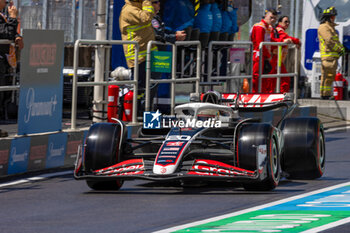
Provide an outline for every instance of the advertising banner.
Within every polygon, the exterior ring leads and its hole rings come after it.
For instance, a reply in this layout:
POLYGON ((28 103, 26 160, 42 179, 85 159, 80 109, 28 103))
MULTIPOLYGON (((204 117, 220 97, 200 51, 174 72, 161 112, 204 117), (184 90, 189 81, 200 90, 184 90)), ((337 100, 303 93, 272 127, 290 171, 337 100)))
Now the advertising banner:
POLYGON ((11 144, 11 140, 2 139, 0 145, 0 176, 7 175, 8 167, 9 155, 11 144))
POLYGON ((12 141, 11 145, 10 156, 8 164, 8 173, 9 175, 14 174, 23 173, 27 171, 28 161, 30 149, 30 142, 31 138, 29 137, 24 137, 22 138, 17 138, 13 140, 12 141))
POLYGON ((48 135, 42 135, 40 136, 35 136, 31 137, 31 142, 29 159, 28 166, 28 171, 40 170, 45 169, 46 155, 47 151, 48 139, 48 135))
POLYGON ((64 165, 64 161, 65 157, 67 140, 67 133, 60 133, 56 134, 53 134, 49 136, 46 160, 46 168, 50 168, 62 166, 64 165))
POLYGON ((84 141, 87 133, 87 131, 82 131, 80 132, 70 132, 68 135, 67 147, 65 159, 64 164, 66 166, 72 166, 76 160, 78 149, 79 145, 83 144, 84 141))
POLYGON ((243 64, 244 66, 245 62, 245 49, 243 48, 230 48, 230 62, 233 63, 243 64))
POLYGON ((344 26, 343 29, 343 43, 344 47, 348 50, 350 50, 350 25, 346 25, 348 26, 344 26))
POLYGON ((152 51, 151 54, 151 71, 154 72, 167 73, 171 73, 172 71, 172 52, 162 51, 152 51))
POLYGON ((57 131, 61 130, 62 126, 62 106, 63 84, 62 72, 63 68, 64 32, 55 30, 25 30, 22 31, 25 38, 25 46, 21 54, 21 72, 19 105, 18 124, 18 135, 57 131))
POLYGON ((308 29, 306 32, 305 48, 305 52, 304 67, 308 70, 312 70, 312 65, 314 52, 319 51, 319 43, 318 38, 317 29, 308 29))

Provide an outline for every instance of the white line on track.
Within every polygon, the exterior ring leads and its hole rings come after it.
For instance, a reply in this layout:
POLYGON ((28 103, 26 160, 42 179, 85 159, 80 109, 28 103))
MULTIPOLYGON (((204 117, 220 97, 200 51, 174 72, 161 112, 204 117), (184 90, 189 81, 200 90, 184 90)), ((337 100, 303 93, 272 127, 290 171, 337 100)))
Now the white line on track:
POLYGON ((345 126, 341 127, 338 127, 326 129, 324 132, 327 133, 340 131, 344 130, 342 131, 350 130, 350 126, 345 126))
MULTIPOLYGON (((340 184, 336 185, 326 188, 321 189, 291 197, 277 201, 261 205, 243 210, 223 215, 211 218, 190 223, 178 226, 173 227, 158 231, 154 232, 155 233, 166 233, 181 230, 187 228, 196 226, 204 224, 211 222, 218 221, 227 218, 232 217, 251 212, 266 208, 277 205, 292 201, 313 195, 339 188, 350 185, 350 182, 340 184)), ((335 222, 316 228, 304 232, 310 233, 313 232, 317 232, 332 228, 336 226, 337 226, 350 222, 350 218, 348 218, 335 222), (315 229, 317 229, 320 228, 319 231, 315 231, 315 229)))
POLYGON ((2 188, 15 185, 21 184, 38 181, 50 178, 64 175, 73 174, 73 171, 65 171, 61 172, 51 173, 40 175, 35 177, 31 177, 14 181, 8 182, 1 184, 0 183, 0 188, 2 188))
POLYGON ((310 229, 306 231, 300 232, 303 233, 315 233, 319 232, 332 228, 345 224, 350 222, 350 217, 348 218, 347 218, 334 222, 321 226, 316 228, 310 229))

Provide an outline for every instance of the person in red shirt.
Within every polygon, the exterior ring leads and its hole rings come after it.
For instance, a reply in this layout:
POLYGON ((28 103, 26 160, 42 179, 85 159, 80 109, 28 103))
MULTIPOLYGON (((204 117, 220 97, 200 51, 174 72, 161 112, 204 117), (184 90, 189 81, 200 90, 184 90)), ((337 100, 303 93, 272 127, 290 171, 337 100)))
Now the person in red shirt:
MULTIPOLYGON (((289 26, 290 21, 288 16, 283 16, 278 19, 278 24, 275 29, 278 34, 278 38, 274 39, 278 42, 283 42, 296 44, 297 48, 299 49, 301 45, 301 43, 299 39, 294 37, 289 36, 286 32, 289 26)), ((272 55, 271 63, 272 69, 270 73, 272 74, 276 74, 277 72, 278 54, 278 48, 277 46, 273 46, 272 51, 273 57, 272 55)), ((290 88, 290 77, 282 77, 281 79, 280 92, 283 93, 289 92, 290 88)), ((282 50, 282 54, 281 73, 287 73, 284 63, 288 53, 288 47, 283 45, 282 50)), ((276 78, 274 81, 273 90, 275 90, 276 82, 276 78)))
MULTIPOLYGON (((268 74, 271 70, 270 59, 271 57, 270 48, 266 46, 263 47, 263 51, 262 58, 259 52, 259 46, 261 42, 270 42, 275 40, 271 37, 273 30, 272 24, 273 26, 277 19, 277 11, 274 9, 269 9, 265 11, 265 15, 263 19, 258 23, 254 24, 251 30, 250 37, 253 44, 253 85, 252 89, 253 93, 257 93, 259 90, 259 60, 263 58, 263 69, 264 69, 262 73, 268 74)), ((264 78, 262 81, 261 93, 268 92, 272 88, 271 83, 272 78, 264 78)))

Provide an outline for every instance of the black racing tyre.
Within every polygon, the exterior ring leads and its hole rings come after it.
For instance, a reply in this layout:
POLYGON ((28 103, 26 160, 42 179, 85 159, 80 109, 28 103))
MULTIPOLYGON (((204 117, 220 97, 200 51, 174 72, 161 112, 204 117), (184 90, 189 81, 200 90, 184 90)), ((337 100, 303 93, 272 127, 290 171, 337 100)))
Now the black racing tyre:
POLYGON ((89 188, 93 189, 94 190, 119 190, 121 187, 123 183, 123 180, 104 181, 97 181, 87 180, 86 182, 89 188))
POLYGON ((284 151, 281 159, 282 169, 284 171, 289 175, 288 178, 293 179, 315 179, 320 177, 323 175, 325 168, 325 140, 323 126, 319 119, 315 117, 301 117, 297 118, 288 118, 283 121, 281 125, 281 130, 283 131, 284 139, 284 151))
POLYGON ((266 178, 261 181, 255 181, 242 183, 245 190, 254 191, 267 191, 272 190, 278 185, 280 178, 281 174, 280 155, 278 142, 277 137, 275 130, 272 125, 268 124, 255 123, 251 124, 243 125, 239 131, 237 143, 238 160, 237 158, 238 166, 241 168, 253 171, 257 170, 257 150, 259 145, 266 145, 267 164, 265 165, 266 169, 266 178))
MULTIPOLYGON (((90 127, 89 131, 86 138, 85 156, 84 161, 85 170, 89 172, 111 166, 121 161, 122 160, 123 142, 126 132, 124 124, 114 123, 96 123, 90 127)), ((105 181, 87 180, 87 184, 91 189, 98 190, 118 190, 122 186, 123 182, 122 180, 105 181)))

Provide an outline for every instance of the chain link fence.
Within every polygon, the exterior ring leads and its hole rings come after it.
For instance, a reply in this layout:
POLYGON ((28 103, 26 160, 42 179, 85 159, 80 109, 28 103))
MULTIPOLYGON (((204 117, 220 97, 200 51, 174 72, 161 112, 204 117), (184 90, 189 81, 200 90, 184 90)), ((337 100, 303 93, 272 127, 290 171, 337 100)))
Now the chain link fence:
POLYGON ((289 35, 300 38, 302 34, 301 32, 302 26, 303 4, 304 0, 263 0, 259 1, 252 1, 252 14, 250 19, 244 24, 240 26, 240 33, 238 36, 237 40, 249 40, 250 30, 255 23, 260 22, 264 14, 265 9, 272 8, 276 9, 281 5, 280 12, 281 12, 279 16, 288 16, 291 22, 288 30, 287 31, 289 35))
MULTIPOLYGON (((41 29, 64 30, 65 34, 65 43, 72 43, 77 39, 95 39, 95 29, 97 6, 99 0, 17 0, 15 3, 19 10, 19 14, 21 21, 21 29, 41 29)), ((108 12, 107 16, 111 19, 113 16, 113 1, 107 0, 107 6, 108 12)), ((109 28, 111 31, 112 25, 110 22, 109 28)), ((113 33, 109 33, 110 36, 113 33)))

